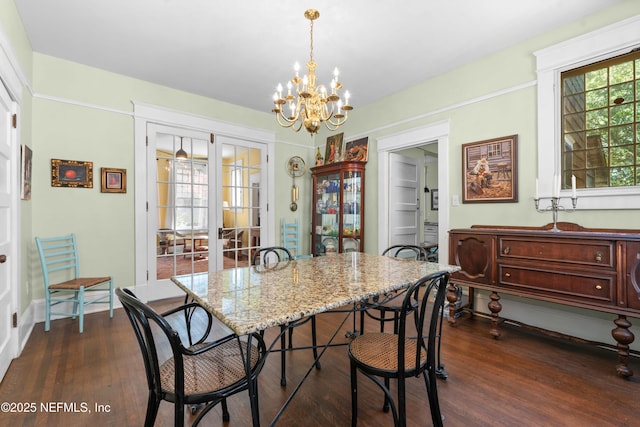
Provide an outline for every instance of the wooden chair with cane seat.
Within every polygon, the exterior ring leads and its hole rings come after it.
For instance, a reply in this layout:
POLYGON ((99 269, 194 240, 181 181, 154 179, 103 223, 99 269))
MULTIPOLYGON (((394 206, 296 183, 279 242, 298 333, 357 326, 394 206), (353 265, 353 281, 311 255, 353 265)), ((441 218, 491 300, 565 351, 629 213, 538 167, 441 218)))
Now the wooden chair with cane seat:
MULTIPOLYGON (((283 325, 281 325, 281 331, 280 335, 281 343, 281 385, 286 386, 286 351, 293 349, 293 329, 310 321, 311 322, 312 342, 312 349, 316 368, 320 369, 320 363, 318 359, 317 344, 316 321, 315 316, 309 316, 297 322, 283 325), (286 332, 288 328, 289 343, 287 348, 286 340, 286 332)), ((273 246, 269 247, 264 247, 260 248, 253 253, 252 265, 261 265, 267 268, 270 266, 276 266, 278 263, 295 259, 286 247, 278 246, 273 246)))
POLYGON ((73 319, 79 317, 79 332, 83 333, 84 321, 84 310, 86 305, 101 303, 109 303, 109 316, 113 318, 113 282, 111 276, 95 277, 82 277, 80 273, 76 237, 74 233, 66 236, 44 238, 36 237, 35 240, 42 269, 45 292, 45 332, 50 330, 51 315, 71 315, 73 319), (51 308, 61 304, 73 304, 72 310, 58 311, 54 312, 51 308))
POLYGON ((246 389, 256 399, 251 399, 252 415, 258 417, 257 377, 263 366, 267 353, 263 338, 258 334, 251 334, 251 347, 246 339, 231 334, 211 342, 206 341, 211 325, 212 315, 196 303, 188 303, 161 314, 156 313, 153 309, 139 300, 129 289, 117 288, 116 294, 121 302, 131 323, 142 353, 146 373, 149 392, 145 423, 145 427, 153 427, 161 401, 165 400, 174 404, 174 426, 184 426, 184 406, 206 404, 191 425, 196 426, 208 412, 220 402, 222 409, 224 422, 230 420, 225 399, 246 389), (202 332, 195 334, 191 327, 191 320, 197 311, 203 312, 208 316, 209 326, 202 332), (171 351, 167 359, 161 359, 160 343, 168 343, 171 351), (188 339, 181 338, 178 328, 173 327, 176 320, 182 321, 182 328, 187 330, 188 339))
POLYGON ((357 372, 361 372, 384 391, 383 411, 387 412, 391 408, 395 426, 406 427, 406 393, 405 382, 407 378, 423 376, 427 392, 433 426, 442 426, 442 416, 440 411, 437 390, 436 363, 436 342, 437 326, 440 320, 440 313, 443 308, 449 277, 447 272, 438 272, 424 277, 411 285, 403 295, 397 332, 392 333, 378 332, 365 333, 357 337, 349 344, 348 353, 350 361, 352 400, 352 427, 357 426, 358 406, 358 391, 357 372), (389 385, 392 378, 397 380, 397 401, 394 401, 389 385))

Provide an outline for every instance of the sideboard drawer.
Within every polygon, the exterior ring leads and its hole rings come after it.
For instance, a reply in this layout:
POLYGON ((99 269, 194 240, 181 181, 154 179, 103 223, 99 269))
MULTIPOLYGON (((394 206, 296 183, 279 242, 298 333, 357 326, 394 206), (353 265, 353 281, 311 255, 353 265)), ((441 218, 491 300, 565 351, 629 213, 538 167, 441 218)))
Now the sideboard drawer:
POLYGON ((615 304, 614 297, 616 286, 616 272, 598 274, 592 271, 579 271, 557 270, 553 268, 499 265, 498 269, 500 287, 515 289, 525 292, 532 292, 538 294, 545 294, 551 298, 557 298, 570 300, 583 299, 591 300, 600 304, 615 304))
POLYGON ((615 264, 615 242, 603 240, 588 241, 584 240, 559 239, 555 241, 548 239, 506 237, 500 236, 499 241, 499 257, 506 258, 560 262, 614 268, 615 264))

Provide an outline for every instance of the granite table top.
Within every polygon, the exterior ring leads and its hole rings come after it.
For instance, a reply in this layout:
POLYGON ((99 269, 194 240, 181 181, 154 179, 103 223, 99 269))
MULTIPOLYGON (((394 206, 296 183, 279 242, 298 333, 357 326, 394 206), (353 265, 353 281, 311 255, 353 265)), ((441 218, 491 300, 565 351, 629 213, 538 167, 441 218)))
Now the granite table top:
POLYGON ((353 252, 328 256, 286 261, 271 265, 243 267, 223 270, 212 273, 204 273, 176 276, 170 279, 238 335, 244 335, 291 322, 379 295, 406 287, 424 276, 438 272, 454 272, 460 270, 458 266, 418 261, 413 261, 365 253, 353 252))

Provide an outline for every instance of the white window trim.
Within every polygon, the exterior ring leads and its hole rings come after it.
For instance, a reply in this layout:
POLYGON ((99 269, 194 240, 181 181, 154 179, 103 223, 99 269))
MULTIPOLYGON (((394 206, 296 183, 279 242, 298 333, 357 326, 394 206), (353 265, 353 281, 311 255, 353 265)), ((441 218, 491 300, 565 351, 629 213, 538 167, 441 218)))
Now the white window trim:
MULTIPOLYGON (((549 197, 552 193, 554 176, 560 174, 560 146, 561 142, 559 112, 561 91, 560 78, 561 72, 628 52, 635 47, 640 47, 640 14, 633 17, 535 52, 537 60, 538 90, 538 178, 541 197, 549 197)), ((577 189, 578 200, 577 209, 640 209, 640 186, 620 188, 577 189)), ((560 197, 570 197, 571 189, 560 191, 560 197)), ((541 200, 541 209, 549 205, 549 200, 541 200)))

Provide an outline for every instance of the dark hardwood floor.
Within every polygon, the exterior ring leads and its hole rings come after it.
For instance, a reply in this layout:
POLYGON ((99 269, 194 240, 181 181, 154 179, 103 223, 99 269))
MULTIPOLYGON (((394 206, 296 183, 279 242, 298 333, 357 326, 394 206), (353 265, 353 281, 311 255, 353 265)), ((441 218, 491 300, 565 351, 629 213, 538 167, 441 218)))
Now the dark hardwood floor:
MULTIPOLYGON (((445 325, 442 341, 442 357, 450 378, 438 381, 440 402, 447 426, 640 426, 640 381, 634 377, 626 381, 615 374, 616 353, 610 350, 562 338, 550 337, 535 331, 507 324, 502 325, 503 338, 494 341, 488 334, 490 322, 478 316, 464 319, 454 329, 445 325)), ((54 321, 50 332, 44 333, 42 323, 36 326, 20 358, 13 361, 0 387, 0 402, 9 402, 19 413, 0 412, 0 426, 143 426, 147 395, 142 360, 130 325, 122 309, 118 309, 111 320, 105 312, 86 315, 84 335, 78 333, 76 321, 65 319, 54 321)), ((345 347, 331 347, 323 356, 321 370, 312 370, 308 379, 278 422, 277 426, 350 426, 349 365, 345 347)), ((280 359, 278 354, 271 354, 260 377, 260 404, 262 425, 267 425, 311 364, 311 350, 302 350, 288 355, 288 387, 279 386, 280 359)), ((360 376, 359 427, 392 426, 391 416, 381 411, 382 393, 369 381, 360 376)), ((223 423, 218 407, 202 421, 201 426, 250 426, 247 394, 243 393, 229 399, 230 423, 223 423)), ((409 380, 408 426, 430 425, 428 407, 422 378, 409 380)), ((343 316, 338 314, 318 315, 319 334, 324 340, 334 331, 343 316)), ((172 422, 172 405, 163 401, 156 426, 169 426, 172 422)), ((294 332, 295 343, 301 345, 309 342, 309 326, 302 326, 294 332)), ((177 299, 152 303, 159 311, 181 302, 177 299)), ((354 327, 350 319, 337 338, 344 341, 344 332, 354 327)), ((631 366, 640 376, 640 363, 632 357, 631 366)), ((271 339, 276 335, 275 329, 265 335, 271 339)))

